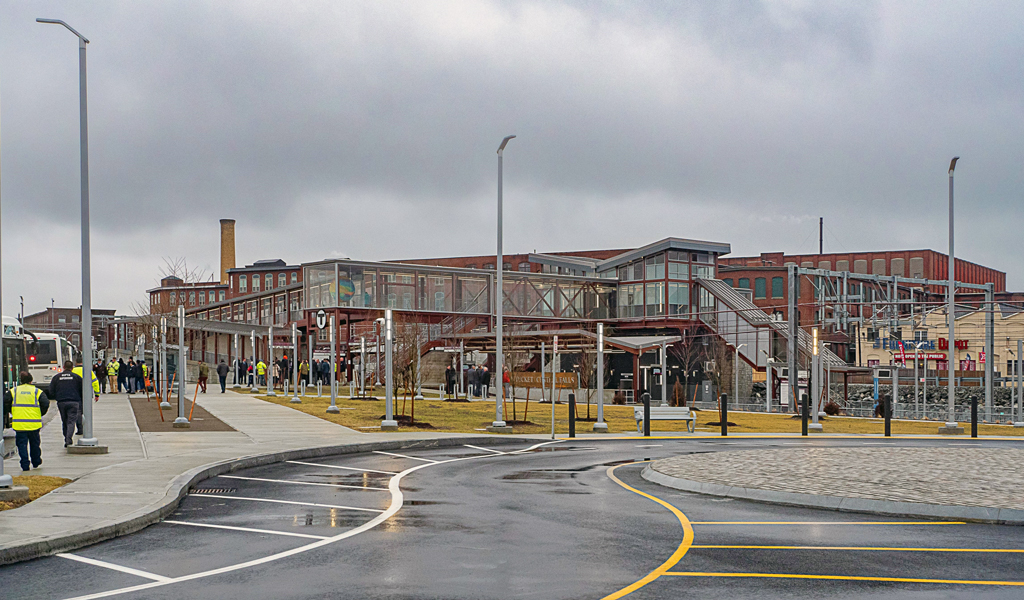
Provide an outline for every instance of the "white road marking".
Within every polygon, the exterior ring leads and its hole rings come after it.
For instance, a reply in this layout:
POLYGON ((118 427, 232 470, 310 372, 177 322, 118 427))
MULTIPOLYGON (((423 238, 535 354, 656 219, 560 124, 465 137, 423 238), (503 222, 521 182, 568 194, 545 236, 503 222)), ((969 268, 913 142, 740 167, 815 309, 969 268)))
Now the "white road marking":
POLYGON ((203 498, 209 498, 263 502, 317 507, 358 511, 382 513, 384 510, 355 507, 294 501, 245 497, 228 496, 205 494, 189 494, 190 497, 203 498))
POLYGON ((327 536, 323 536, 271 530, 222 525, 198 523, 170 520, 165 520, 163 523, 192 526, 237 531, 267 534, 314 539, 327 539, 327 536))
POLYGON ((55 556, 75 561, 129 574, 163 583, 169 583, 174 582, 172 578, 111 563, 68 553, 59 553, 55 556))
POLYGON ((437 464, 440 462, 448 462, 446 461, 438 461, 430 459, 400 454, 382 451, 374 451, 374 453, 396 457, 427 462, 433 464, 437 464))
POLYGON ((499 455, 503 455, 508 453, 488 448, 482 447, 466 444, 464 444, 464 448, 465 447, 478 450, 483 451, 491 452, 499 455))
MULTIPOLYGON (((174 578, 167 581, 160 581, 69 598, 68 600, 94 600, 163 586, 175 583, 196 580, 265 564, 320 548, 371 530, 395 515, 403 507, 404 497, 400 484, 404 477, 433 464, 447 463, 495 457, 498 455, 485 455, 454 458, 441 461, 433 461, 406 469, 389 480, 389 490, 393 499, 387 510, 362 525, 332 537, 271 555, 237 564, 174 578)), ((561 441, 561 439, 537 444, 518 452, 529 451, 541 446, 561 441)))
POLYGON ((660 444, 654 444, 650 445, 637 445, 634 447, 641 448, 646 448, 661 447, 664 445, 660 444))
POLYGON ((315 486, 335 487, 365 490, 376 491, 388 491, 388 488, 380 488, 338 484, 314 482, 306 482, 290 480, 285 480, 261 478, 224 475, 220 475, 216 477, 234 479, 278 483, 315 486))
POLYGON ((394 472, 364 468, 349 467, 325 464, 304 462, 300 461, 284 461, 288 463, 303 465, 337 469, 358 471, 390 475, 398 475, 394 472))
POLYGON ((550 441, 542 442, 521 450, 514 451, 507 454, 518 454, 528 452, 536 449, 543 446, 562 442, 565 440, 552 440, 550 441))

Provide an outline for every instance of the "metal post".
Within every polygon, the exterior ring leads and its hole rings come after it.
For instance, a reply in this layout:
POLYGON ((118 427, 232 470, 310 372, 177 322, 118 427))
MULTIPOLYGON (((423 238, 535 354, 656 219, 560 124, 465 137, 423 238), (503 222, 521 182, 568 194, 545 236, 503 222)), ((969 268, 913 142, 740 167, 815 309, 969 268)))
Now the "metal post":
POLYGON ((298 379, 298 352, 297 325, 293 321, 292 326, 292 335, 293 357, 292 361, 293 373, 293 396, 290 402, 293 403, 301 403, 301 400, 298 395, 298 390, 299 386, 298 379))
POLYGON ((267 350, 268 358, 266 362, 265 372, 267 393, 266 395, 272 397, 276 396, 273 380, 273 363, 274 359, 273 340, 273 325, 268 326, 267 350))
POLYGON ((423 400, 422 390, 421 363, 421 356, 422 350, 420 342, 420 329, 419 325, 415 325, 416 329, 416 393, 413 399, 416 400, 423 400))
POLYGON ((253 393, 259 393, 258 384, 258 378, 256 370, 257 357, 256 346, 256 334, 255 329, 253 329, 250 336, 252 355, 251 367, 252 369, 252 386, 250 391, 253 393))
POLYGON ((391 309, 386 309, 384 318, 386 363, 385 392, 386 397, 385 418, 381 423, 381 430, 398 429, 398 424, 393 415, 393 314, 391 309))
POLYGON ((920 352, 920 344, 915 343, 915 352, 914 375, 914 390, 915 412, 915 418, 920 419, 921 415, 920 413, 919 384, 918 367, 920 352))
POLYGON ((651 397, 649 392, 644 392, 641 396, 643 404, 643 433, 644 437, 650 437, 650 403, 651 397))
MULTIPOLYGON (((1018 408, 1018 417, 1013 424, 1014 427, 1024 427, 1024 393, 1022 393, 1022 370, 1024 370, 1024 340, 1018 340, 1017 347, 1016 392, 1018 408)), ((1011 404, 1013 402, 1011 394, 1011 404)))
POLYGON ((927 367, 928 363, 927 352, 923 367, 922 401, 922 409, 923 417, 927 418, 927 393, 928 371, 927 367))
POLYGON ((575 438, 576 405, 575 395, 570 392, 569 396, 568 413, 569 417, 568 421, 569 435, 570 438, 575 438))
POLYGON ((166 341, 167 325, 167 321, 166 317, 161 317, 160 321, 161 351, 161 365, 160 369, 161 379, 161 399, 160 408, 169 410, 171 406, 169 402, 170 388, 170 380, 167 370, 167 345, 166 341))
POLYGON ((661 348, 661 406, 668 406, 667 389, 667 345, 663 341, 661 348))
POLYGON ((773 369, 770 360, 766 360, 766 413, 770 413, 771 409, 772 394, 773 390, 772 373, 773 369))
MULTIPOLYGON (((326 410, 327 413, 335 414, 340 413, 340 409, 336 406, 336 388, 333 381, 333 372, 335 360, 334 350, 335 346, 335 316, 332 312, 330 319, 329 331, 331 352, 331 368, 332 372, 331 391, 331 401, 330 405, 326 410)), ((318 376, 318 385, 320 385, 319 380, 318 376)))
POLYGON ((608 426, 604 419, 604 327, 603 323, 597 323, 597 355, 596 359, 597 399, 597 419, 592 429, 596 432, 608 432, 608 426))
POLYGON ((724 437, 728 435, 728 395, 723 393, 720 397, 721 412, 720 413, 720 431, 722 436, 724 437))
POLYGON ((892 380, 892 403, 890 408, 893 412, 898 404, 899 392, 899 382, 898 378, 899 372, 899 366, 896 360, 893 361, 892 380))
POLYGON ((819 412, 818 408, 819 404, 821 382, 820 371, 820 365, 821 361, 820 352, 819 331, 816 327, 812 329, 812 347, 811 368, 809 386, 809 390, 811 397, 811 418, 812 422, 809 426, 809 430, 818 431, 822 431, 823 427, 819 422, 819 412))
MULTIPOLYGON (((365 397, 365 377, 366 355, 366 342, 365 337, 360 336, 360 397, 365 397)), ((332 339, 332 349, 333 347, 333 337, 332 339)))
POLYGON ((954 330, 955 322, 955 265, 954 242, 954 173, 955 165, 959 157, 954 157, 951 161, 948 173, 949 177, 948 226, 949 230, 948 285, 948 336, 949 341, 947 362, 948 372, 948 415, 945 429, 954 431, 957 427, 955 412, 955 334, 954 330))
POLYGON ((495 293, 493 300, 495 304, 496 318, 496 352, 495 361, 498 393, 496 397, 495 419, 491 427, 504 429, 506 425, 502 415, 504 396, 503 341, 503 227, 502 221, 503 217, 503 151, 509 140, 513 139, 515 135, 504 137, 497 151, 498 157, 497 221, 497 252, 495 293))
MULTIPOLYGON (((4 473, 3 438, 3 427, 6 415, 6 410, 0 419, 0 489, 9 489, 13 488, 13 476, 4 473)), ((0 351, 0 395, 6 394, 8 387, 5 376, 4 363, 3 356, 4 352, 0 351)), ((0 324, 0 350, 2 350, 2 324, 0 324)), ((0 292, 0 300, 2 300, 2 292, 0 292)), ((0 277, 0 282, 2 282, 2 277, 0 277)), ((0 309, 1 314, 3 309, 0 309)))
POLYGON ((789 400, 794 410, 798 410, 799 402, 798 344, 797 282, 797 268, 794 264, 788 267, 788 326, 789 335, 787 355, 788 373, 789 400))
POLYGON ((551 368, 551 403, 555 402, 557 372, 558 346, 558 336, 554 334, 553 339, 552 355, 551 368))
POLYGON ((235 358, 232 366, 234 373, 232 389, 237 389, 241 387, 241 383, 239 380, 239 373, 241 361, 240 348, 240 335, 237 333, 234 334, 234 351, 235 358))
POLYGON ((190 428, 190 421, 185 417, 185 388, 187 368, 187 363, 185 350, 184 325, 185 318, 183 305, 178 305, 178 328, 179 332, 178 357, 178 367, 177 371, 178 387, 177 399, 178 407, 178 416, 173 423, 173 427, 178 428, 190 428))
POLYGON ((466 396, 467 401, 471 398, 466 388, 465 379, 466 378, 464 341, 460 341, 459 363, 460 379, 460 389, 466 396))
POLYGON ((802 436, 808 436, 808 393, 804 393, 800 395, 801 399, 800 405, 802 428, 802 436))
POLYGON ((972 395, 970 400, 971 404, 970 408, 971 412, 971 438, 978 438, 978 413, 977 409, 978 399, 976 395, 972 395))
POLYGON ((893 410, 893 404, 890 396, 884 398, 882 404, 884 420, 884 437, 891 437, 891 418, 893 410))
POLYGON ((986 328, 985 351, 986 360, 985 367, 985 422, 992 423, 994 375, 994 312, 995 308, 994 299, 994 285, 988 282, 985 292, 987 308, 986 315, 986 328))
MULTIPOLYGON (((739 402, 739 395, 738 391, 739 381, 739 349, 747 344, 739 344, 734 347, 734 363, 733 367, 734 373, 734 381, 733 396, 737 403, 739 402)), ((664 351, 664 344, 663 349, 664 351)), ((664 359, 663 364, 664 366, 664 359)))

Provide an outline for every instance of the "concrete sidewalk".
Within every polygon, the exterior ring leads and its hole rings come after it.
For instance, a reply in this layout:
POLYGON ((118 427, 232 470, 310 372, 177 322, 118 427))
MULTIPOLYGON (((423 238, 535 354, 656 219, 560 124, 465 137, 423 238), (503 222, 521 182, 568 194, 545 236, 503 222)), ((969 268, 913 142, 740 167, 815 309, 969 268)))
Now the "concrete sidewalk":
MULTIPOLYGON (((292 409, 230 392, 200 394, 198 403, 215 416, 234 428, 236 432, 139 432, 127 395, 103 395, 94 406, 94 429, 100 443, 109 447, 108 455, 68 455, 64 449, 59 419, 51 422, 42 429, 43 466, 29 474, 66 477, 75 481, 18 509, 0 512, 0 565, 79 547, 140 529, 170 513, 193 482, 219 472, 277 460, 289 453, 294 457, 343 452, 338 446, 353 445, 353 451, 368 443, 396 444, 455 437, 459 435, 422 433, 363 434, 292 409)), ((22 473, 16 456, 4 462, 5 473, 18 475, 22 473)))

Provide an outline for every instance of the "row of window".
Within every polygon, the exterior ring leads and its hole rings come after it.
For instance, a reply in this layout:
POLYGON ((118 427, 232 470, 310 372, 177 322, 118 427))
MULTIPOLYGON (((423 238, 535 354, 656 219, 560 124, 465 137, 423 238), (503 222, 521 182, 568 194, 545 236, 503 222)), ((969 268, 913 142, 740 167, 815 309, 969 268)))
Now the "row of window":
POLYGON ((685 253, 677 251, 668 252, 650 256, 618 268, 618 279, 623 282, 644 280, 651 281, 662 280, 666 278, 666 261, 667 267, 668 279, 689 280, 691 273, 691 266, 687 261, 687 257, 692 263, 692 274, 694 278, 713 278, 715 273, 712 256, 708 254, 693 254, 688 257, 685 253))
MULTIPOLYGON (((774 299, 780 299, 785 297, 784 277, 773 277, 771 280, 771 297, 774 299)), ((767 282, 766 278, 754 278, 753 297, 756 299, 767 299, 767 282)), ((751 289, 749 278, 739 278, 733 286, 733 278, 727 278, 722 280, 728 285, 739 289, 751 289)))
MULTIPOLYGON (((197 292, 193 290, 187 292, 184 290, 178 291, 173 289, 169 293, 169 306, 177 306, 180 300, 181 304, 186 304, 186 292, 187 294, 187 305, 192 306, 207 304, 207 290, 201 290, 197 292)), ((225 290, 209 290, 208 300, 210 303, 225 300, 225 290)))
MULTIPOLYGON (((239 293, 249 293, 248 287, 250 278, 243 274, 238 276, 238 286, 237 288, 239 293)), ((261 277, 258 273, 251 275, 251 293, 261 292, 261 277)), ((270 273, 266 273, 262 279, 265 281, 264 290, 270 290, 274 289, 274 275, 270 273)), ((288 275, 280 272, 277 276, 277 287, 283 287, 288 285, 288 275)), ((290 284, 297 283, 297 272, 290 273, 290 284)))
MULTIPOLYGON (((67 319, 66 315, 58 315, 58 323, 63 324, 67 323, 67 319)), ((80 315, 72 315, 71 320, 72 323, 80 323, 80 315)))

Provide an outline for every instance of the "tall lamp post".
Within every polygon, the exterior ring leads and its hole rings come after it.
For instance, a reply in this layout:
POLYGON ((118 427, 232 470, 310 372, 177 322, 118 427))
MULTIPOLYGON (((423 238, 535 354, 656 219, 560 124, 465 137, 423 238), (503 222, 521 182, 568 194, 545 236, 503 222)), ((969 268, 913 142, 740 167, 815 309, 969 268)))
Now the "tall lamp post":
POLYGON ((82 398, 87 399, 83 403, 83 435, 77 442, 78 446, 98 448, 89 452, 105 452, 107 448, 99 446, 93 430, 92 383, 93 372, 92 365, 92 341, 90 239, 88 148, 87 89, 86 54, 86 46, 90 41, 62 20, 37 18, 38 23, 62 25, 79 38, 80 112, 81 221, 81 274, 82 296, 81 332, 82 346, 82 398))
POLYGON ((496 316, 496 339, 495 374, 498 390, 496 396, 495 420, 488 429, 492 431, 508 431, 509 429, 503 419, 502 410, 504 399, 503 334, 503 227, 502 219, 503 215, 502 203, 503 185, 503 152, 508 142, 517 136, 509 135, 503 139, 497 151, 498 157, 497 223, 497 250, 495 298, 496 316))
POLYGON ((739 352, 740 348, 744 347, 748 344, 740 344, 734 347, 734 379, 733 396, 738 408, 739 408, 739 395, 738 391, 739 381, 739 352))
POLYGON ((948 173, 949 179, 948 222, 949 232, 948 281, 947 302, 949 338, 947 363, 948 371, 948 417, 944 427, 940 428, 940 432, 956 432, 958 428, 955 412, 955 362, 954 358, 955 298, 955 265, 954 242, 954 170, 959 157, 953 157, 950 164, 948 173))

